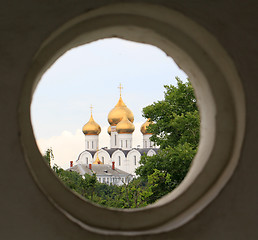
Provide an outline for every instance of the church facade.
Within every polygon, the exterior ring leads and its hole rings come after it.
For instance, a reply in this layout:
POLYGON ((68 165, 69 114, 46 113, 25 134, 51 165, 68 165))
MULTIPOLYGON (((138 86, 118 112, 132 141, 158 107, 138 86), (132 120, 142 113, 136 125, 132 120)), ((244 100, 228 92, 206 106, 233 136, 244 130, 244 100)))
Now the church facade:
POLYGON ((158 149, 150 139, 152 135, 147 129, 150 123, 148 120, 144 123, 142 125, 140 130, 143 135, 143 148, 132 148, 132 135, 135 129, 134 123, 134 116, 131 110, 126 105, 122 99, 121 94, 121 84, 120 87, 120 97, 117 104, 115 106, 108 114, 108 121, 110 125, 108 129, 108 133, 110 136, 110 148, 103 148, 99 149, 99 135, 101 131, 101 127, 93 120, 92 109, 89 121, 84 125, 82 130, 85 136, 85 150, 79 154, 76 164, 82 164, 88 166, 91 170, 93 165, 103 165, 114 166, 118 169, 128 173, 135 177, 135 169, 139 167, 140 163, 139 162, 143 154, 146 154, 151 157, 157 153, 158 149))

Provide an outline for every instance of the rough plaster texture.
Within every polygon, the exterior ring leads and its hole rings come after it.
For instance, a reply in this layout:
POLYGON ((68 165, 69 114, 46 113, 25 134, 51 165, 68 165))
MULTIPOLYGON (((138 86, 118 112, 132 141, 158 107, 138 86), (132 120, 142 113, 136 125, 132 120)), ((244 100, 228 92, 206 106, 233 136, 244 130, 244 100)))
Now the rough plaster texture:
MULTIPOLYGON (((83 0, 43 1, 23 0, 25 1, 16 1, 2 2, 0 13, 1 18, 0 25, 1 32, 0 45, 1 60, 0 69, 1 127, 1 172, 0 187, 1 191, 0 206, 1 211, 0 222, 1 239, 64 239, 111 239, 111 237, 105 237, 88 232, 71 222, 49 202, 34 182, 25 162, 22 149, 19 143, 18 118, 18 105, 25 74, 29 70, 32 59, 41 44, 56 28, 80 14, 92 9, 108 4, 127 1, 87 1, 83 0)), ((135 239, 236 239, 258 239, 258 231, 257 227, 258 217, 258 189, 256 185, 258 181, 257 144, 258 101, 257 96, 258 91, 257 76, 258 34, 257 27, 258 17, 257 13, 258 7, 257 1, 221 1, 199 0, 194 1, 164 0, 153 0, 151 1, 129 1, 133 2, 150 2, 162 5, 177 10, 201 25, 214 35, 232 58, 242 80, 246 98, 246 133, 239 163, 235 172, 227 185, 216 199, 210 205, 191 221, 178 229, 161 235, 143 236, 135 239)), ((112 239, 133 239, 130 237, 112 237, 112 239)))

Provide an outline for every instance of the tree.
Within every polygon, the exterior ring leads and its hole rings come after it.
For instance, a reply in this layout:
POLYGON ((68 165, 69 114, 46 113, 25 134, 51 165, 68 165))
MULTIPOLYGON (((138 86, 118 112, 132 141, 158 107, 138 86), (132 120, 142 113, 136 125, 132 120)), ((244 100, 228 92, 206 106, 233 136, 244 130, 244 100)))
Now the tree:
POLYGON ((95 194, 95 199, 93 200, 94 202, 106 207, 117 208, 124 208, 123 202, 121 200, 122 197, 121 186, 113 185, 108 185, 103 183, 99 183, 99 181, 96 185, 95 194))
POLYGON ((199 140, 200 119, 193 88, 190 82, 183 83, 179 78, 176 78, 177 82, 177 86, 165 86, 164 99, 148 106, 143 109, 143 116, 150 119, 151 123, 147 130, 153 134, 151 140, 161 147, 156 156, 151 156, 143 155, 140 162, 141 166, 135 170, 143 181, 148 181, 150 188, 153 193, 150 199, 148 199, 148 203, 152 203, 178 186, 184 178, 190 168, 191 162, 197 151, 199 140))
POLYGON ((171 191, 171 186, 173 183, 171 179, 171 175, 168 172, 159 170, 158 169, 154 169, 154 172, 150 175, 148 177, 148 182, 149 188, 152 193, 149 197, 147 201, 148 203, 152 203, 156 201, 158 199, 165 195, 171 191))
POLYGON ((102 183, 98 182, 95 174, 91 175, 86 174, 82 176, 76 172, 64 170, 54 165, 53 169, 54 171, 64 184, 73 191, 79 194, 85 198, 91 201, 106 207, 117 208, 137 208, 145 206, 148 204, 148 201, 152 193, 151 189, 148 183, 144 184, 140 179, 135 179, 127 185, 125 184, 121 186, 113 185, 109 185, 102 183))
POLYGON ((153 193, 148 183, 146 184, 139 178, 135 179, 128 184, 129 185, 124 184, 121 188, 122 196, 121 194, 120 200, 122 204, 122 208, 137 208, 146 206, 148 203, 149 199, 153 193))
POLYGON ((187 142, 195 149, 197 148, 199 141, 199 129, 200 123, 199 114, 193 88, 190 82, 183 83, 179 78, 176 78, 177 82, 177 86, 169 85, 165 85, 164 100, 158 101, 148 106, 143 109, 143 116, 150 119, 154 124, 149 125, 148 130, 154 135, 150 138, 153 141, 163 149, 169 146, 171 147, 175 147, 179 144, 183 144, 187 142))
POLYGON ((88 191, 87 187, 88 185, 92 187, 91 181, 92 182, 94 182, 94 177, 93 175, 93 180, 87 178, 85 182, 84 178, 81 175, 76 172, 72 171, 67 171, 63 169, 58 167, 55 165, 53 168, 54 171, 61 180, 67 187, 81 195, 85 197, 86 195, 89 199, 90 198, 92 190, 93 189, 89 189, 88 191))
POLYGON ((49 166, 51 165, 51 160, 55 158, 54 157, 53 153, 52 148, 48 148, 43 156, 43 157, 46 161, 49 166))
POLYGON ((151 203, 170 192, 178 186, 184 178, 189 170, 192 160, 196 153, 196 151, 187 143, 183 144, 180 144, 174 148, 170 147, 159 151, 158 154, 150 157, 145 154, 141 159, 140 163, 142 164, 138 169, 137 167, 136 173, 140 176, 143 181, 148 181, 149 185, 152 186, 158 184, 156 188, 150 187, 153 194, 151 200, 147 203, 151 203), (161 179, 159 181, 157 176, 161 179), (168 178, 170 179, 168 182, 168 178))

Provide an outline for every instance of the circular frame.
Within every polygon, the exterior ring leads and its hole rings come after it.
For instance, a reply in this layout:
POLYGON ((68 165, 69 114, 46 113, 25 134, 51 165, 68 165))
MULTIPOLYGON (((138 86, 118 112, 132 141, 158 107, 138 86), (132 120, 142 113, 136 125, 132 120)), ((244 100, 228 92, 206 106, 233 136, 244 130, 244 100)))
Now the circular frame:
POLYGON ((88 12, 64 25, 50 36, 42 45, 35 57, 24 82, 19 109, 20 140, 28 166, 37 184, 50 201, 67 217, 85 229, 105 235, 126 235, 135 236, 170 231, 189 221, 214 199, 225 185, 236 167, 242 144, 245 126, 245 114, 244 95, 237 72, 230 58, 214 37, 198 25, 179 13, 160 6, 145 4, 116 4, 88 12), (66 188, 42 159, 41 155, 37 147, 30 120, 30 107, 33 93, 43 73, 63 54, 71 48, 100 39, 110 37, 116 37, 154 45, 165 51, 187 73, 193 85, 198 101, 201 117, 201 137, 198 150, 189 173, 179 187, 156 203, 145 208, 128 210, 103 208, 83 199, 66 188))

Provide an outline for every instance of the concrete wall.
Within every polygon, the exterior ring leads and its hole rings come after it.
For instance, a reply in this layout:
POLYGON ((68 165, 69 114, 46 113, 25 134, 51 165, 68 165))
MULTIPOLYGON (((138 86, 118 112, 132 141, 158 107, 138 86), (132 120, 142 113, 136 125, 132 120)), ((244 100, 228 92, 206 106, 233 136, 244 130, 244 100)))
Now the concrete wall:
MULTIPOLYGON (((58 28, 68 21, 79 15, 102 6, 124 1, 114 1, 101 0, 97 1, 83 0, 67 0, 59 1, 47 0, 41 1, 29 0, 17 1, 2 1, 0 12, 1 19, 0 24, 1 33, 0 44, 1 62, 0 67, 1 127, 1 172, 0 187, 1 191, 0 204, 0 239, 35 239, 39 240, 70 239, 178 239, 232 239, 236 240, 251 239, 258 239, 258 230, 257 226, 258 218, 258 173, 257 149, 258 97, 257 69, 258 61, 258 30, 257 26, 258 18, 258 6, 257 1, 246 0, 224 1, 198 0, 194 1, 184 0, 170 0, 129 1, 134 3, 145 2, 158 4, 176 10, 203 27, 212 34, 227 52, 237 69, 243 86, 246 103, 246 126, 244 140, 238 165, 232 177, 217 197, 203 210, 191 220, 176 229, 157 234, 146 234, 142 236, 115 236, 91 231, 86 229, 75 220, 70 219, 53 205, 43 192, 38 187, 25 161, 26 155, 22 147, 18 120, 19 114, 19 105, 23 83, 33 61, 33 58, 43 42, 58 28)), ((105 218, 105 212, 98 217, 105 218)))

